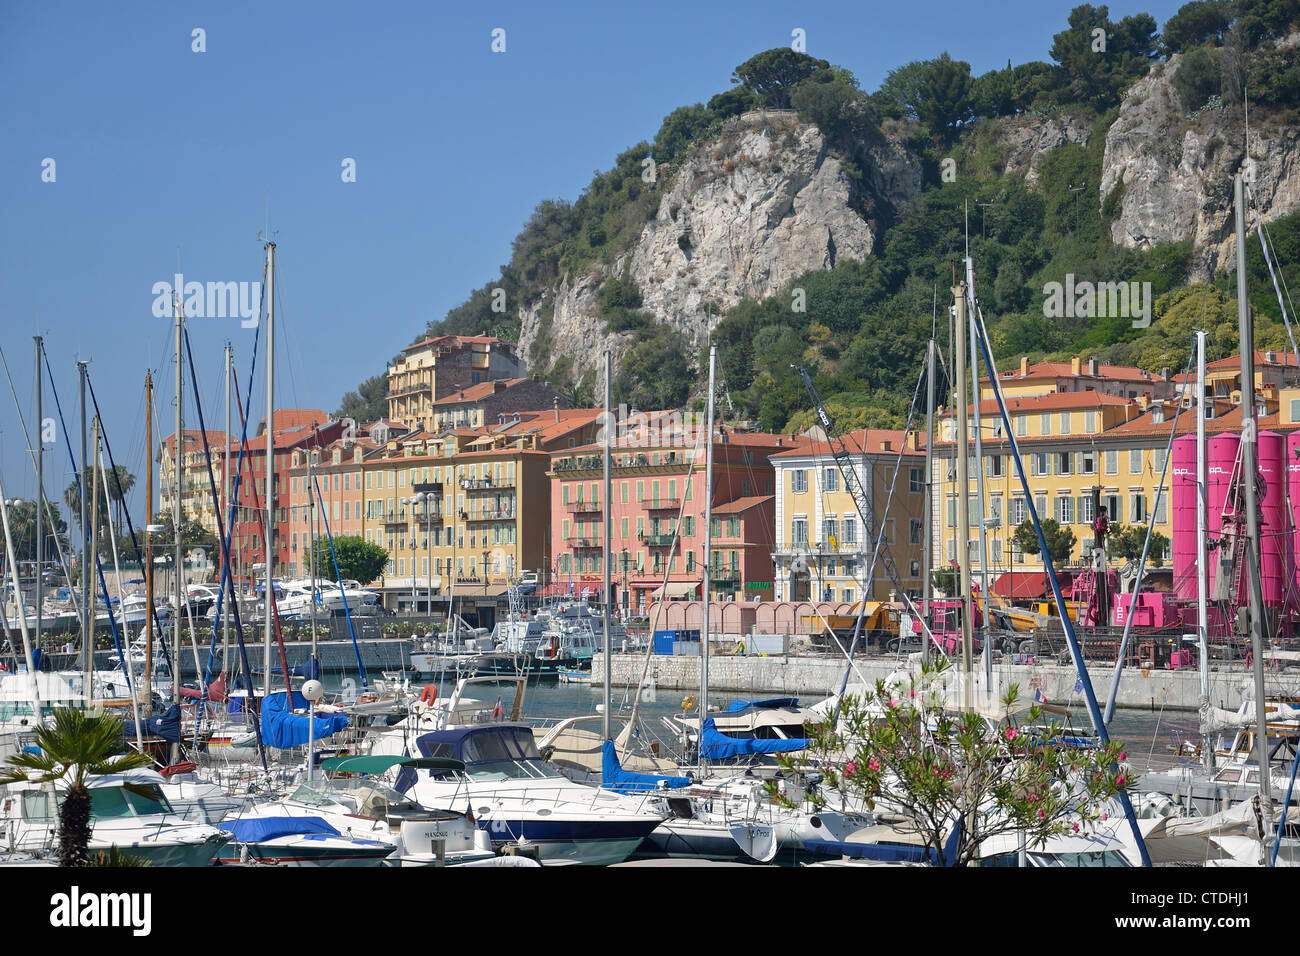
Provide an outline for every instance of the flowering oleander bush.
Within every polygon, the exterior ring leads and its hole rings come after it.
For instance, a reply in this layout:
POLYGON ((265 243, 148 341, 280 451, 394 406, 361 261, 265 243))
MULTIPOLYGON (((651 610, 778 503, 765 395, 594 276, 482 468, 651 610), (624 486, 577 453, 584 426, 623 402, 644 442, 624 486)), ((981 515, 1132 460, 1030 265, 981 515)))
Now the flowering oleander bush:
POLYGON ((1039 724, 1044 710, 1036 704, 1026 710, 1018 705, 1018 688, 1013 684, 1001 700, 1000 717, 961 710, 959 701, 946 699, 939 679, 946 665, 929 665, 903 685, 880 682, 862 698, 843 697, 838 714, 811 728, 808 750, 779 758, 785 771, 802 774, 821 773, 823 780, 809 796, 820 809, 828 790, 838 790, 846 800, 860 799, 868 809, 896 821, 902 830, 919 835, 938 865, 965 866, 978 859, 980 846, 994 836, 1023 830, 1028 850, 1040 846, 1051 836, 1085 832, 1107 817, 1110 801, 1136 781, 1133 773, 1121 765, 1126 755, 1118 742, 1094 747, 1069 744, 1060 723, 1039 724), (958 819, 962 826, 955 844, 949 839, 958 819))

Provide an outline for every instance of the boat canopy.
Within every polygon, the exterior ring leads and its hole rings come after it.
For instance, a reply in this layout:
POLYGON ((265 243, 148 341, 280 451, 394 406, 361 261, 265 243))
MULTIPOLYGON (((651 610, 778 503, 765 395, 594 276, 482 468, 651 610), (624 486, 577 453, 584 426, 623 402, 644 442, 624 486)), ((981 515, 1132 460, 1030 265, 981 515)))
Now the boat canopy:
POLYGON ((467 765, 479 762, 500 760, 541 759, 531 729, 525 725, 498 724, 486 727, 458 728, 427 733, 417 738, 416 745, 420 753, 425 757, 453 759, 467 765))
POLYGON ((732 737, 722 734, 717 728, 714 720, 711 716, 704 723, 701 730, 700 748, 703 759, 716 761, 742 756, 788 752, 806 749, 809 741, 803 738, 787 739, 745 739, 732 737))
MULTIPOLYGON (((262 735, 267 745, 280 749, 286 749, 307 743, 310 725, 312 740, 324 739, 345 728, 349 722, 346 713, 316 713, 313 719, 303 715, 297 715, 288 710, 285 692, 276 692, 264 700, 262 706, 262 735)), ((307 702, 301 693, 292 692, 293 708, 307 708, 307 702)))
POLYGON ((602 788, 620 793, 632 793, 665 788, 683 788, 689 786, 691 782, 687 777, 639 773, 622 769, 613 741, 607 740, 602 744, 602 788))
POLYGON ((340 832, 320 817, 308 816, 300 817, 282 816, 259 818, 244 818, 234 821, 222 823, 220 829, 231 832, 235 840, 244 843, 258 843, 293 836, 308 835, 341 836, 340 832))
POLYGON ((749 708, 771 709, 783 707, 798 707, 798 698, 777 698, 761 700, 743 700, 733 701, 723 713, 738 713, 749 708))
POLYGON ((396 766, 424 769, 464 770, 464 765, 461 761, 442 758, 414 758, 397 756, 371 755, 363 756, 353 755, 340 757, 326 758, 320 762, 321 768, 327 772, 339 773, 382 774, 396 766))

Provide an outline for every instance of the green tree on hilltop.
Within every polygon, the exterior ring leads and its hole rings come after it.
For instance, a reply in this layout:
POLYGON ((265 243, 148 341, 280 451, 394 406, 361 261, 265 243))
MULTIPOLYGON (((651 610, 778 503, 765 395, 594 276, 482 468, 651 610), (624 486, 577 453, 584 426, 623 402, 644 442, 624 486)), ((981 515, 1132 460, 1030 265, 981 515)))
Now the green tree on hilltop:
POLYGON ((787 47, 779 47, 756 55, 735 68, 731 81, 741 85, 755 94, 761 105, 776 109, 787 109, 791 107, 790 96, 794 87, 817 71, 831 69, 828 61, 817 59, 787 47))

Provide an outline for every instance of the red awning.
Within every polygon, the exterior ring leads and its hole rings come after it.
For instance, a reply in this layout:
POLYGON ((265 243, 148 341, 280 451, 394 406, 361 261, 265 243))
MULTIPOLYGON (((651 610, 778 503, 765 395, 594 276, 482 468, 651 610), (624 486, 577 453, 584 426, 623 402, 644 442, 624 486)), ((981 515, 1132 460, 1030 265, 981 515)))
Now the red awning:
MULTIPOLYGON (((1051 589, 1049 579, 1044 571, 1027 570, 1016 572, 1005 572, 991 587, 993 594, 1013 600, 1023 600, 1040 598, 1050 593, 1051 589)), ((1072 574, 1062 571, 1057 574, 1058 580, 1063 592, 1071 586, 1072 574)))

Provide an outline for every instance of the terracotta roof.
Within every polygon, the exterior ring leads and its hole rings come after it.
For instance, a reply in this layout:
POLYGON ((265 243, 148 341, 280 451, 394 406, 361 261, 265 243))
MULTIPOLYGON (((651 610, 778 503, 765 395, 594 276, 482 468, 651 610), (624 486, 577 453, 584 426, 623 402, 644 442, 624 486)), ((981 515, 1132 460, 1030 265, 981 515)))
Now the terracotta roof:
POLYGON ((715 505, 712 509, 712 515, 738 514, 755 507, 775 500, 775 495, 753 496, 740 498, 720 505, 715 505))
MULTIPOLYGON (((613 447, 617 451, 636 450, 685 450, 702 444, 704 427, 691 424, 662 433, 657 441, 643 440, 632 434, 614 438, 613 447)), ((740 432, 726 428, 724 437, 721 431, 715 436, 715 448, 729 446, 772 448, 789 448, 792 443, 799 447, 810 442, 805 437, 756 432, 740 432)), ((604 442, 596 442, 574 448, 558 449, 551 454, 594 453, 603 451, 604 442)))
MULTIPOLYGON (((1271 362, 1265 360, 1269 352, 1262 350, 1254 350, 1254 366, 1256 370, 1262 368, 1283 367, 1298 368, 1295 355, 1289 352, 1274 352, 1275 361, 1271 362)), ((1211 362, 1206 364, 1206 370, 1239 369, 1241 360, 1240 352, 1238 354, 1211 362)))
MULTIPOLYGON (((1039 412, 1043 411, 1110 406, 1136 405, 1136 400, 1118 396, 1114 396, 1094 391, 1061 392, 1035 396, 1005 396, 1009 413, 1024 412, 1039 412)), ((989 399, 981 402, 980 406, 981 416, 989 415, 999 416, 999 407, 996 400, 989 399)), ((973 415, 974 409, 973 404, 967 404, 967 413, 973 415)), ((943 413, 945 417, 955 415, 955 410, 948 410, 943 413)))
MULTIPOLYGON (((1088 372, 1088 360, 1081 360, 1079 373, 1074 373, 1072 361, 1058 362, 1045 361, 1029 365, 1023 376, 1018 365, 1003 370, 999 374, 999 380, 1073 377, 1095 379, 1110 379, 1126 381, 1153 381, 1160 380, 1158 375, 1153 374, 1136 367, 1098 364, 1096 377, 1088 372)), ((991 381, 987 375, 979 380, 983 383, 991 381)))
MULTIPOLYGON (((843 442, 849 454, 861 454, 865 452, 869 454, 897 454, 900 448, 906 448, 907 432, 901 430, 881 429, 858 429, 842 437, 843 442), (889 448, 885 447, 885 442, 889 442, 889 448)), ((771 458, 800 458, 814 456, 830 456, 833 452, 829 442, 818 442, 803 436, 798 436, 803 445, 775 454, 771 458)), ((905 454, 924 454, 923 448, 918 449, 906 449, 905 454)), ((920 445, 924 445, 924 435, 918 435, 920 445)))
POLYGON ((497 380, 480 383, 450 394, 432 402, 433 406, 479 401, 498 392, 505 391, 527 381, 524 377, 515 379, 497 380))
POLYGON ((500 338, 492 336, 471 336, 443 335, 441 336, 431 337, 415 343, 401 350, 405 353, 423 349, 436 344, 446 344, 452 346, 462 344, 489 344, 503 342, 500 338))
MULTIPOLYGON (((1150 409, 1138 418, 1102 432, 1101 437, 1168 435, 1173 425, 1173 410, 1166 409, 1164 421, 1153 423, 1150 409)), ((1206 421, 1206 434, 1227 431, 1240 431, 1242 423, 1242 409, 1238 404, 1206 421)), ((1289 431, 1294 430, 1296 426, 1282 424, 1279 413, 1257 417, 1257 425, 1262 430, 1289 431)), ((1193 410, 1188 409, 1179 417, 1177 434, 1196 434, 1196 417, 1193 410)))
MULTIPOLYGON (((275 409, 274 415, 276 432, 283 432, 287 430, 309 427, 313 424, 322 425, 331 420, 330 415, 321 409, 275 409)), ((265 419, 258 425, 261 430, 265 431, 265 419)))

